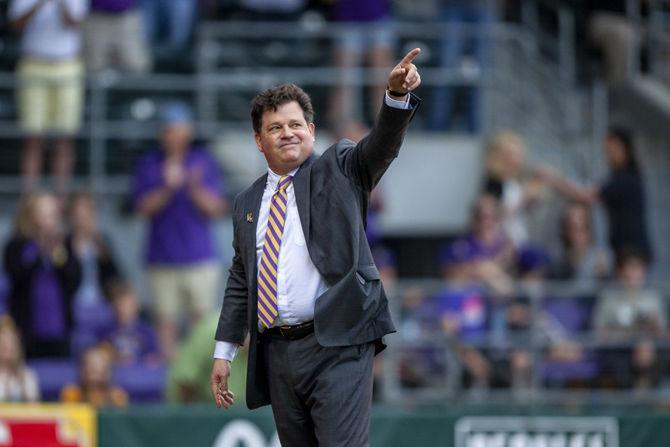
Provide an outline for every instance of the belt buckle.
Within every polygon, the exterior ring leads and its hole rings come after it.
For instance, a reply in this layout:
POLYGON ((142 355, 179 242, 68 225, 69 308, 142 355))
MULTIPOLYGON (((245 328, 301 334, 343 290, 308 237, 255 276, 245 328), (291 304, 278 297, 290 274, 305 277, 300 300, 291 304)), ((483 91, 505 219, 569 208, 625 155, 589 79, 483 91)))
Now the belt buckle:
POLYGON ((286 326, 280 326, 279 329, 280 334, 284 337, 286 338, 290 338, 290 331, 289 333, 290 327, 286 326))

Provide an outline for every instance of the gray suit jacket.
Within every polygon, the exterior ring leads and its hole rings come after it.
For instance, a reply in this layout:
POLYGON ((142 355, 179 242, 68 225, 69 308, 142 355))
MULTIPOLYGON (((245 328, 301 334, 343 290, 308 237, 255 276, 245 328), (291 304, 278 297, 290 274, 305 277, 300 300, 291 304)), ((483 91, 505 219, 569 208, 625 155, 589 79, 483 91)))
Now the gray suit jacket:
MULTIPOLYGON (((297 207, 309 254, 315 266, 329 286, 328 291, 316 299, 314 323, 316 340, 323 346, 349 346, 375 341, 378 353, 384 346, 381 341, 382 336, 395 331, 388 308, 386 296, 366 238, 365 227, 369 194, 398 153, 408 125, 420 102, 413 94, 410 99, 411 110, 403 110, 383 105, 376 125, 367 136, 355 145, 350 140, 342 140, 329 148, 319 157, 313 155, 301 165, 294 178, 293 183, 297 207)), ((242 344, 250 328, 250 345, 247 378, 247 406, 253 409, 270 403, 263 353, 258 331, 257 296, 256 225, 267 174, 254 181, 252 186, 238 195, 235 199, 232 216, 234 228, 234 256, 228 280, 216 335, 217 340, 242 344)))

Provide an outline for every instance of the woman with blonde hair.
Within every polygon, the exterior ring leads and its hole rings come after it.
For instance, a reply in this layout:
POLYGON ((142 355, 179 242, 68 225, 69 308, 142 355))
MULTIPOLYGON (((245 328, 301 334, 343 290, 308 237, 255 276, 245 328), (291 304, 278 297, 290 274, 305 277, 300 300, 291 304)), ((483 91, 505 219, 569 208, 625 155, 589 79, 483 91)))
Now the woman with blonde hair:
POLYGON ((14 233, 6 245, 4 251, 4 267, 9 283, 9 308, 12 318, 21 329, 27 357, 69 357, 69 342, 72 325, 72 312, 71 305, 72 297, 80 282, 80 266, 71 249, 65 243, 61 226, 62 217, 58 200, 54 194, 42 192, 31 194, 23 198, 19 206, 14 233))
POLYGON ((36 402, 40 400, 40 391, 36 374, 24 364, 23 352, 18 331, 14 323, 11 318, 6 315, 0 318, 0 402, 36 402))
POLYGON ((495 133, 487 142, 486 149, 484 192, 498 199, 502 205, 504 213, 503 220, 503 227, 507 235, 517 247, 528 240, 528 231, 523 212, 530 206, 538 201, 543 193, 543 185, 534 178, 525 178, 526 164, 526 145, 522 136, 512 130, 503 130, 495 133))

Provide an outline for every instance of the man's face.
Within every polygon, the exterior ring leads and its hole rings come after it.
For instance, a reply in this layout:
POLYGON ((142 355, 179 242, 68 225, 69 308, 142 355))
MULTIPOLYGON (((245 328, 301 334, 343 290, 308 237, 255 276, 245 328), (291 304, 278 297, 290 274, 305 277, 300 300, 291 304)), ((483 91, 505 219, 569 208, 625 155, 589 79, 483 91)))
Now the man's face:
POLYGON ((314 124, 305 122, 303 111, 297 102, 293 101, 279 106, 276 111, 266 110, 262 116, 260 131, 255 134, 255 140, 259 149, 264 155, 271 170, 278 174, 285 174, 301 165, 312 154, 314 143, 314 124))
POLYGON ((184 152, 187 149, 191 142, 193 134, 193 128, 191 124, 187 123, 172 123, 174 124, 167 125, 162 128, 160 133, 160 137, 163 148, 169 155, 177 155, 184 152))

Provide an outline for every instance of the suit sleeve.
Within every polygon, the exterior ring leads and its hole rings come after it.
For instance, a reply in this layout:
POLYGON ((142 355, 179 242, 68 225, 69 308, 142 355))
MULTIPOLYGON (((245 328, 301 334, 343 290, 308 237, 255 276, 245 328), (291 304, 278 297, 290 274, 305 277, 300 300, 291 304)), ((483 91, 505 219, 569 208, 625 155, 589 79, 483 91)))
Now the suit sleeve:
POLYGON ((401 109, 389 106, 384 102, 375 125, 368 135, 352 148, 344 149, 338 153, 339 164, 344 173, 355 182, 365 191, 371 191, 377 184, 393 160, 397 157, 408 126, 421 101, 418 97, 410 93, 409 109, 401 109))
POLYGON ((234 254, 232 264, 230 268, 221 311, 215 338, 216 340, 240 344, 243 344, 248 329, 247 322, 248 289, 244 264, 240 254, 239 240, 241 233, 237 223, 239 197, 234 201, 233 221, 234 231, 233 244, 234 254))

